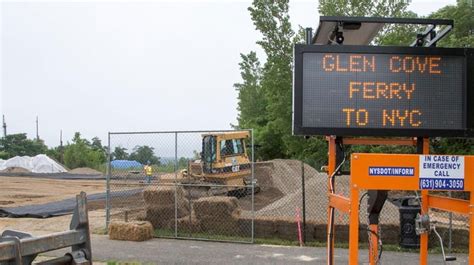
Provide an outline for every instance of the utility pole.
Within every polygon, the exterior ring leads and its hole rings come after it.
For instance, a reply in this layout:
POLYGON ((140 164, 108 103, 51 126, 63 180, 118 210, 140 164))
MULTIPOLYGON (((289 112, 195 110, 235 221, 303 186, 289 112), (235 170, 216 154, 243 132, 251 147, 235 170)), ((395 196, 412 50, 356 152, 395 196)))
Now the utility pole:
POLYGON ((2 122, 3 126, 3 136, 6 137, 7 133, 7 126, 5 120, 5 115, 2 115, 3 119, 3 124, 2 122))
POLYGON ((38 122, 38 116, 36 116, 36 138, 39 142, 39 134, 38 127, 39 129, 38 122))
POLYGON ((61 129, 60 132, 60 145, 59 149, 60 155, 60 162, 63 163, 64 163, 64 154, 63 149, 64 151, 63 146, 62 131, 61 129))

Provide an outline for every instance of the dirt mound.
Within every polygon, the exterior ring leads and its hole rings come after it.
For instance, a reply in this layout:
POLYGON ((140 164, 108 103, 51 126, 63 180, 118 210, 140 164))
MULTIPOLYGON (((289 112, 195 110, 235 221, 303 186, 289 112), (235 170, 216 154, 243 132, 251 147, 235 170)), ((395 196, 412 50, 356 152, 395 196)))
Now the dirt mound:
MULTIPOLYGON (((323 223, 327 222, 327 207, 328 203, 327 190, 327 174, 322 174, 318 177, 314 177, 306 181, 305 189, 306 195, 306 216, 308 220, 312 220, 318 223, 323 223)), ((302 209, 302 192, 301 187, 289 194, 259 210, 256 213, 257 216, 275 216, 295 218, 297 208, 302 209)), ((396 224, 399 222, 398 209, 393 204, 386 202, 381 214, 381 223, 396 224)), ((349 176, 346 175, 342 176, 336 176, 336 194, 348 196, 349 192, 349 176)), ((366 215, 367 203, 367 197, 361 202, 360 209, 360 219, 363 223, 367 219, 366 215)), ((340 213, 336 213, 336 223, 341 224, 347 224, 348 220, 347 215, 340 213)))
POLYGON ((68 173, 72 174, 85 175, 102 175, 102 172, 96 170, 91 168, 86 167, 82 167, 80 168, 76 168, 72 170, 71 169, 68 173))
POLYGON ((302 161, 296 160, 277 159, 268 161, 255 163, 255 176, 262 190, 271 187, 276 188, 285 194, 290 194, 301 187, 301 177, 304 173, 305 180, 323 176, 318 171, 307 164, 300 162, 302 161))
POLYGON ((0 171, 0 172, 9 173, 31 173, 31 171, 25 168, 21 167, 9 167, 5 169, 0 171))
MULTIPOLYGON (((283 207, 287 212, 289 207, 285 208, 286 202, 285 200, 296 202, 297 198, 293 199, 285 198, 288 196, 295 196, 296 193, 301 193, 301 179, 303 174, 306 182, 313 180, 317 182, 324 187, 326 182, 326 175, 320 173, 309 165, 297 160, 276 159, 268 161, 255 163, 255 176, 262 191, 255 195, 255 209, 265 211, 266 208, 274 210, 274 209, 283 207)), ((248 198, 241 199, 243 209, 249 210, 252 204, 248 198)), ((292 205, 291 213, 284 214, 286 217, 289 214, 293 215, 295 209, 292 205)), ((322 194, 326 194, 325 190, 322 194)))

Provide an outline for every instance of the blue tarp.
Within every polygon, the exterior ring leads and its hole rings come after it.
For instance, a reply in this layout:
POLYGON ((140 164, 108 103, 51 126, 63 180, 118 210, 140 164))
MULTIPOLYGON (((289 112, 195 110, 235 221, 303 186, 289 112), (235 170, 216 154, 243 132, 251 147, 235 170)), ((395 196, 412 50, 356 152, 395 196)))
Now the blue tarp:
POLYGON ((111 166, 112 168, 121 169, 134 168, 138 168, 143 166, 142 164, 134 160, 115 160, 111 161, 111 166))

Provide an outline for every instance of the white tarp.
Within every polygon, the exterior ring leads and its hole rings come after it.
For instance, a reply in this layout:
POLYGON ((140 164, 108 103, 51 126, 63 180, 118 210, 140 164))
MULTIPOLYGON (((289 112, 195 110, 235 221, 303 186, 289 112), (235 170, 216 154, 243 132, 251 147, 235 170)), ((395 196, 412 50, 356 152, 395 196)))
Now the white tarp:
POLYGON ((10 167, 19 167, 24 168, 34 173, 54 173, 67 172, 67 170, 61 165, 55 161, 44 154, 41 154, 34 157, 24 156, 17 156, 7 160, 0 160, 0 171, 10 167))

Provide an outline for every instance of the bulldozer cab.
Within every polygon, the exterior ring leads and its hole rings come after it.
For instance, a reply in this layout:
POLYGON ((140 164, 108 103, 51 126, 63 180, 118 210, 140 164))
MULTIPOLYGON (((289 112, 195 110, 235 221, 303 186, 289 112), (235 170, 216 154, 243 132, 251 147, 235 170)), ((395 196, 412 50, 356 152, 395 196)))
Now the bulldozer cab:
POLYGON ((249 131, 234 131, 232 132, 226 132, 202 135, 202 150, 200 154, 200 161, 190 162, 185 173, 186 181, 193 181, 193 183, 207 183, 215 185, 209 187, 208 193, 214 195, 219 195, 226 194, 232 196, 244 196, 250 194, 251 192, 255 193, 260 190, 256 181, 252 177, 251 169, 252 165, 247 152, 246 142, 250 139, 249 131))
POLYGON ((249 138, 249 132, 244 131, 242 132, 228 132, 216 134, 209 134, 203 135, 202 142, 202 148, 201 159, 203 167, 203 172, 208 174, 217 173, 237 172, 241 170, 241 165, 250 163, 247 153, 246 146, 246 142, 249 138))
POLYGON ((204 137, 203 135, 202 146, 201 159, 203 167, 203 172, 211 172, 212 170, 212 165, 213 163, 216 159, 217 152, 216 151, 216 136, 212 135, 205 135, 204 137))

